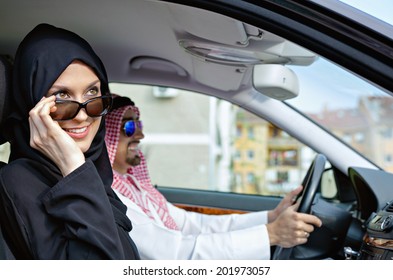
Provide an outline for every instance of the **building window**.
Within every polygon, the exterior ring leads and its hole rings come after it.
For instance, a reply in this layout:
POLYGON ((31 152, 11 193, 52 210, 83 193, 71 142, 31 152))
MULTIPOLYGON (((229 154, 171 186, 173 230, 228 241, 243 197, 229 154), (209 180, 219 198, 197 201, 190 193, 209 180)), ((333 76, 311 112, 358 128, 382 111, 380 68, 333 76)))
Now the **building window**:
POLYGON ((247 174, 247 183, 250 184, 254 184, 255 182, 255 177, 254 173, 251 173, 251 172, 247 174))
POLYGON ((240 138, 242 134, 242 126, 241 125, 237 125, 236 128, 236 136, 240 138))
POLYGON ((272 166, 297 166, 298 164, 298 151, 294 149, 290 149, 292 150, 271 150, 269 156, 269 165, 272 166))
POLYGON ((273 138, 278 137, 279 137, 280 133, 281 130, 276 127, 273 127, 272 130, 272 136, 273 138))
POLYGON ((248 150, 247 155, 249 160, 253 160, 254 158, 254 151, 252 150, 248 150))
POLYGON ((287 150, 283 152, 283 165, 292 166, 296 166, 298 164, 297 157, 297 151, 295 150, 287 150))
POLYGON ((250 139, 254 139, 255 135, 254 137, 254 128, 253 127, 249 127, 248 130, 248 138, 250 139))
POLYGON ((277 172, 277 183, 281 183, 288 182, 289 179, 288 172, 277 172))

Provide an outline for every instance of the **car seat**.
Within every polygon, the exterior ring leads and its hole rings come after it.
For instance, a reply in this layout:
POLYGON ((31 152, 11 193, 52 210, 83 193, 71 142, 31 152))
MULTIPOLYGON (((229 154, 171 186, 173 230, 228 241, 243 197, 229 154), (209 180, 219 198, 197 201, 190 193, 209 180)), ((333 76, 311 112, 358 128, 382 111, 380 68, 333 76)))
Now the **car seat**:
MULTIPOLYGON (((10 59, 6 56, 0 54, 0 129, 3 124, 3 120, 7 113, 9 109, 7 102, 7 96, 11 89, 11 67, 12 65, 10 59)), ((1 220, 0 223, 0 259, 3 260, 11 259, 15 259, 15 258, 10 249, 4 237, 3 232, 3 227, 1 220)), ((0 132, 0 145, 5 143, 7 141, 0 132)), ((0 161, 0 168, 7 164, 0 161)))

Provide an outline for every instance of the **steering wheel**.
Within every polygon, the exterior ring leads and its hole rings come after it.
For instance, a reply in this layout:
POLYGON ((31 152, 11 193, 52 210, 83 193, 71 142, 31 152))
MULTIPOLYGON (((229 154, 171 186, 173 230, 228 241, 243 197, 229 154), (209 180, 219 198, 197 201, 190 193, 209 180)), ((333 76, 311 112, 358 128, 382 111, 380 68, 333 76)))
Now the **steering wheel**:
MULTIPOLYGON (((304 178, 302 183, 303 189, 302 193, 296 198, 301 200, 300 201, 298 209, 298 212, 310 214, 311 210, 312 203, 315 197, 320 181, 325 168, 326 158, 323 154, 317 154, 314 159, 307 172, 304 178)), ((284 248, 280 246, 277 246, 274 252, 272 259, 275 260, 287 260, 292 259, 293 251, 297 246, 289 248, 284 248)))

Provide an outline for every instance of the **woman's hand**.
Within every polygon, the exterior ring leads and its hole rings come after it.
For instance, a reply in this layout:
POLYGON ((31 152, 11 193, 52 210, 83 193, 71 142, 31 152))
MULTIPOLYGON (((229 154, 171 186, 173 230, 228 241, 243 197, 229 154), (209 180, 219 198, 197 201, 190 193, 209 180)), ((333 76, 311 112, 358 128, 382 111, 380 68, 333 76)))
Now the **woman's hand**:
POLYGON ((56 164, 64 176, 66 176, 85 162, 85 158, 84 155, 73 139, 61 128, 57 122, 52 120, 49 113, 56 109, 55 104, 55 96, 51 96, 49 97, 43 97, 29 113, 30 137, 30 143, 31 147, 41 152, 56 164))

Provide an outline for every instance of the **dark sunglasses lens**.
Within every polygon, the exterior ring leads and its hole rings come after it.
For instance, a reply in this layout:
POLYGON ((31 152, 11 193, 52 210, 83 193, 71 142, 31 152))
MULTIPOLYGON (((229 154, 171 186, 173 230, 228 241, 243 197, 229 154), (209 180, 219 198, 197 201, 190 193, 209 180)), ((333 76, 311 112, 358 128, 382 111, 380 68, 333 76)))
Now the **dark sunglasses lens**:
POLYGON ((51 116, 53 120, 68 120, 73 118, 76 114, 79 108, 79 104, 75 102, 69 101, 56 101, 56 106, 57 108, 55 112, 51 112, 50 115, 51 116))
POLYGON ((86 105, 86 111, 89 116, 93 117, 97 117, 102 115, 105 111, 104 103, 103 99, 99 98, 89 101, 86 105))
POLYGON ((135 122, 133 121, 127 121, 124 125, 124 131, 126 135, 126 136, 130 137, 135 133, 136 129, 135 122))
POLYGON ((112 97, 110 96, 100 96, 102 97, 95 98, 90 101, 86 104, 86 110, 88 115, 92 117, 97 117, 102 116, 109 112, 110 109, 112 104, 112 97))

